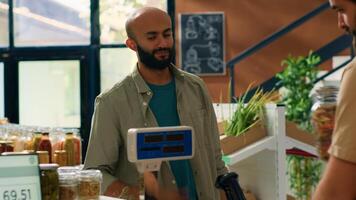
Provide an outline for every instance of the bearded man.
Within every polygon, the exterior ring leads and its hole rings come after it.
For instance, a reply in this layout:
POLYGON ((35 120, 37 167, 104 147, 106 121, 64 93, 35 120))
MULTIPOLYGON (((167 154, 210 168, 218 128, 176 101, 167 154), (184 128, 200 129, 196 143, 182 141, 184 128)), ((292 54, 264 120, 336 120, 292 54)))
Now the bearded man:
POLYGON ((227 173, 227 169, 222 160, 217 123, 211 100, 204 82, 200 78, 179 69, 171 63, 174 55, 174 42, 170 18, 167 13, 156 8, 148 7, 134 11, 128 18, 126 24, 127 39, 126 43, 127 47, 136 52, 138 60, 135 70, 122 81, 116 84, 112 89, 99 95, 96 99, 95 111, 93 115, 90 139, 84 168, 92 168, 101 170, 103 174, 103 191, 105 195, 117 197, 125 186, 129 186, 129 193, 134 195, 137 200, 139 175, 135 164, 128 162, 126 146, 127 132, 130 128, 175 126, 184 125, 193 127, 195 134, 195 154, 192 159, 167 162, 163 162, 159 174, 145 173, 145 188, 149 195, 157 199, 187 199, 216 200, 220 199, 220 191, 214 185, 216 178, 220 175, 227 173))

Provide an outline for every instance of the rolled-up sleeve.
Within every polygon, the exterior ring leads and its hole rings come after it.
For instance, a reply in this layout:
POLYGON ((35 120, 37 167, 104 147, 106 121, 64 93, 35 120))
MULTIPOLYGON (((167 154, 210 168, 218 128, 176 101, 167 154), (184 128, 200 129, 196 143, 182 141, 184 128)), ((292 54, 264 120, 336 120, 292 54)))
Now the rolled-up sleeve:
POLYGON ((113 181, 117 179, 115 176, 115 171, 119 157, 119 148, 121 144, 119 129, 118 119, 115 119, 115 115, 112 108, 111 110, 107 101, 101 97, 97 97, 95 103, 95 108, 93 116, 92 121, 90 136, 86 157, 84 164, 84 169, 99 169, 103 173, 103 177, 102 192, 106 191, 106 189, 113 181))

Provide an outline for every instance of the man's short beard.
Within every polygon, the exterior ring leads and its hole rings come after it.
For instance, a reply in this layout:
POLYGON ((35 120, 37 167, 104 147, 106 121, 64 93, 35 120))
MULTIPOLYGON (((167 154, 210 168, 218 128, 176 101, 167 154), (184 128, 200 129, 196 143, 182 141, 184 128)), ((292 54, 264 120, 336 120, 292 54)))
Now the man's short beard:
POLYGON ((145 50, 139 45, 137 45, 137 49, 139 57, 139 60, 149 68, 151 69, 158 70, 162 70, 168 67, 171 63, 173 59, 174 51, 174 47, 170 48, 164 48, 154 49, 151 54, 145 50), (159 52, 160 51, 168 51, 168 58, 163 60, 159 60, 153 55, 157 52, 159 52))

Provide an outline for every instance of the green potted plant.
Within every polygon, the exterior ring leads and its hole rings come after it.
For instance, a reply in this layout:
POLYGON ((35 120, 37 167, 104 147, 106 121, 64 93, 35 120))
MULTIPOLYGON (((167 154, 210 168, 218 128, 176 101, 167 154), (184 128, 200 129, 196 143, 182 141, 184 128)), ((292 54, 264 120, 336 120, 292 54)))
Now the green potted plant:
MULTIPOLYGON (((314 136, 308 133, 312 133, 312 126, 310 120, 310 112, 312 105, 312 100, 310 96, 310 92, 314 86, 314 82, 317 77, 317 70, 316 66, 320 61, 320 57, 310 52, 307 57, 300 56, 296 57, 289 56, 288 58, 282 61, 282 65, 285 67, 284 71, 276 75, 280 80, 278 84, 281 84, 280 94, 282 98, 281 103, 285 104, 286 110, 287 128, 287 135, 294 138, 313 145, 314 136), (299 128, 305 132, 303 133, 298 133, 291 122, 297 124, 299 128)), ((287 156, 288 165, 289 185, 294 195, 297 199, 310 199, 312 191, 316 186, 320 177, 321 165, 319 160, 314 158, 307 158, 302 156, 292 155, 287 156)))
POLYGON ((300 128, 309 132, 311 131, 312 127, 310 121, 310 111, 312 104, 312 100, 309 94, 313 87, 315 81, 317 77, 317 68, 315 67, 320 61, 320 57, 315 55, 311 51, 307 57, 300 56, 298 57, 287 56, 289 57, 282 61, 282 66, 285 67, 283 72, 277 74, 276 76, 280 81, 276 84, 282 85, 280 92, 282 98, 281 103, 285 104, 286 108, 286 116, 287 120, 291 121, 299 125, 300 128))
POLYGON ((229 154, 242 148, 266 136, 266 131, 263 125, 263 116, 264 108, 265 104, 272 101, 274 97, 273 91, 268 92, 264 93, 262 89, 257 89, 250 99, 250 100, 246 102, 247 95, 252 85, 250 85, 244 95, 238 99, 236 99, 236 109, 234 111, 230 120, 224 122, 224 133, 225 135, 220 138, 221 147, 224 154, 229 154))

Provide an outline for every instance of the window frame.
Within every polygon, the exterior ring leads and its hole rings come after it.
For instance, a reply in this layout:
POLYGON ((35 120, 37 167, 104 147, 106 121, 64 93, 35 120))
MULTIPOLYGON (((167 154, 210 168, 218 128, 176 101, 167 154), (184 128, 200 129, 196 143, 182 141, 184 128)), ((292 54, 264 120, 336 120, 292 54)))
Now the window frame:
MULTIPOLYGON (((100 50, 106 48, 127 48, 125 44, 100 44, 100 23, 99 0, 90 0, 90 45, 56 46, 24 47, 18 47, 14 46, 14 25, 13 0, 8 0, 9 9, 8 12, 8 24, 9 32, 8 37, 9 43, 8 47, 0 47, 0 61, 4 63, 4 104, 5 116, 13 123, 19 123, 19 61, 61 60, 80 60, 80 89, 81 121, 80 133, 83 139, 83 157, 85 157, 86 149, 90 133, 91 119, 94 109, 94 102, 96 97, 100 92, 100 50)), ((174 19, 175 12, 175 5, 174 0, 167 0, 167 10, 170 16, 174 19)), ((172 26, 174 29, 174 20, 172 26)))

